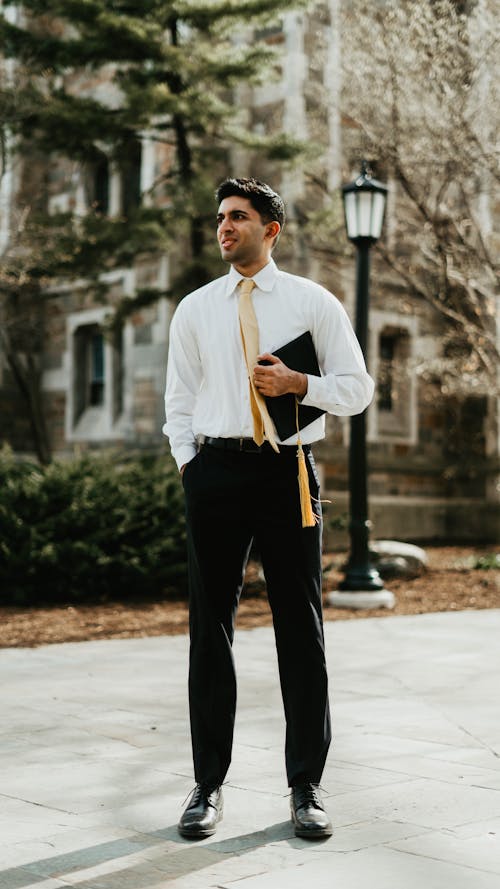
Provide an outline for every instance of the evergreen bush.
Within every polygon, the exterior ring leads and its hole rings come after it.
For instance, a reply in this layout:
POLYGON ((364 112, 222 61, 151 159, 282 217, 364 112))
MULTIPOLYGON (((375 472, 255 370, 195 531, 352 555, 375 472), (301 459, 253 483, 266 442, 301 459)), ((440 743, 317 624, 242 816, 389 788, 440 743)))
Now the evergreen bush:
POLYGON ((186 594, 187 585, 184 508, 181 482, 171 455, 131 457, 113 454, 81 456, 67 461, 57 461, 44 468, 35 463, 17 460, 5 447, 0 453, 0 604, 40 604, 111 600, 186 594))

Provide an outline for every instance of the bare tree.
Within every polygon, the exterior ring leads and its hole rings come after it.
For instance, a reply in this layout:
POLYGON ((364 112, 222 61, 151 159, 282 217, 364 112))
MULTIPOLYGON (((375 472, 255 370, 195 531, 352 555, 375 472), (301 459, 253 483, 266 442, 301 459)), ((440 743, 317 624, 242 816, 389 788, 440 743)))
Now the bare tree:
MULTIPOLYGON (((500 207, 500 21, 494 0, 459 3, 451 0, 385 0, 379 3, 355 0, 341 4, 342 87, 341 100, 344 175, 349 176, 365 157, 377 175, 391 183, 387 237, 375 248, 389 266, 411 305, 417 302, 432 305, 444 322, 441 355, 432 368, 445 379, 448 391, 491 392, 498 365, 497 334, 497 309, 499 274, 499 237, 494 235, 494 219, 500 207)), ((341 248, 342 238, 330 236, 343 228, 337 194, 332 196, 329 241, 319 238, 316 224, 312 248, 326 252, 341 248)), ((319 174, 311 177, 315 187, 326 187, 327 176, 319 174)), ((332 85, 324 84, 325 94, 332 85)))
POLYGON ((443 354, 463 385, 478 389, 480 378, 488 389, 496 375, 497 359, 495 318, 500 266, 491 224, 500 193, 500 77, 500 22, 490 0, 461 5, 447 0, 424 0, 420 4, 392 0, 376 5, 359 0, 344 6, 343 32, 344 104, 355 124, 356 150, 372 159, 395 186, 392 232, 379 251, 404 284, 408 295, 431 304, 446 321, 443 354))

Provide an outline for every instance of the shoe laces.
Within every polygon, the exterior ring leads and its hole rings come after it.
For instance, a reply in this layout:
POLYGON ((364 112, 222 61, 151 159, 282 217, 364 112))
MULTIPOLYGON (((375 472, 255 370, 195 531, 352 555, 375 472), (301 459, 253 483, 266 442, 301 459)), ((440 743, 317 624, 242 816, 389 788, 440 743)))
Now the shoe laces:
POLYGON ((186 804, 187 800, 191 798, 190 804, 197 804, 200 798, 201 794, 201 789, 202 789, 200 784, 196 784, 193 789, 189 791, 187 795, 181 804, 181 808, 186 804))
POLYGON ((184 806, 190 797, 190 806, 196 806, 200 802, 201 798, 204 793, 206 794, 207 798, 213 793, 219 789, 217 786, 209 790, 205 786, 201 784, 196 784, 193 789, 188 793, 181 806, 184 806))
POLYGON ((323 809, 323 803, 319 792, 324 789, 318 784, 306 783, 292 788, 292 795, 295 790, 297 804, 301 807, 305 805, 311 805, 317 808, 323 809))

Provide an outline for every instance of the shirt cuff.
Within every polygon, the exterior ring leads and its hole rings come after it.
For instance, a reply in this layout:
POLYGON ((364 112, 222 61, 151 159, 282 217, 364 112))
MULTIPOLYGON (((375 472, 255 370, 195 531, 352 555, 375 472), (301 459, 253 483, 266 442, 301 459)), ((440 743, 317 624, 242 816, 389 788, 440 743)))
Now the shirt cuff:
POLYGON ((315 407, 320 407, 324 401, 324 391, 322 385, 322 378, 314 375, 307 374, 308 385, 307 392, 299 403, 304 406, 315 407))
POLYGON ((196 455, 198 450, 196 444, 193 443, 193 445, 185 445, 175 451, 174 458, 179 469, 184 465, 191 461, 196 455))

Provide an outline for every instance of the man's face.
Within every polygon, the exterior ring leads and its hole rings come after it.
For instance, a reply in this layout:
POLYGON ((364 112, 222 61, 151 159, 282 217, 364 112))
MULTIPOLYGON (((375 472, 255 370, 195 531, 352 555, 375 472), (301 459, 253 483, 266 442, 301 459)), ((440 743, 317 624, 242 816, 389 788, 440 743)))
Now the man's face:
POLYGON ((264 265, 269 259, 273 241, 279 231, 279 223, 263 223, 259 214, 253 207, 249 199, 238 196, 230 196, 222 201, 219 208, 217 218, 217 236, 221 252, 222 259, 232 264, 239 270, 249 269, 260 264, 264 265))

